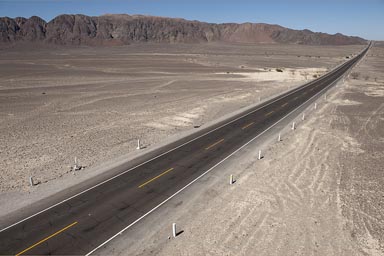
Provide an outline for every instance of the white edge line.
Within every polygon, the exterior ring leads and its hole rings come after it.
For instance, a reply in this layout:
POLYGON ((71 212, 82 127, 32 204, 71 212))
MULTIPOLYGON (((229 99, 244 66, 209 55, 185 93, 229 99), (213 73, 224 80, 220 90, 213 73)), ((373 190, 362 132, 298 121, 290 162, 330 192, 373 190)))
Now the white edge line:
MULTIPOLYGON (((93 186, 72 196, 57 203, 34 214, 19 221, 15 223, 0 230, 0 233, 16 225, 36 216, 55 207, 76 197, 108 182, 120 176, 152 161, 179 148, 198 139, 207 135, 244 117, 253 113, 287 96, 288 96, 297 91, 298 90, 294 90, 283 97, 277 96, 275 100, 259 107, 256 109, 226 123, 197 137, 190 140, 178 146, 167 151, 148 160, 129 169, 112 177, 93 186)), ((306 88, 306 87, 311 85, 311 82, 301 88, 302 89, 306 88)))
MULTIPOLYGON (((316 81, 321 79, 317 79, 306 84, 293 90, 284 96, 284 94, 276 97, 276 99, 264 105, 263 105, 256 109, 241 116, 222 125, 199 136, 178 146, 163 153, 129 169, 108 179, 89 188, 57 203, 34 214, 19 221, 4 228, 0 230, 0 233, 16 225, 36 216, 63 203, 68 201, 99 186, 116 178, 128 172, 141 166, 175 150, 202 137, 236 121, 261 109, 281 99, 290 95, 311 85, 316 81)), ((340 69, 349 62, 345 62, 330 72, 321 77, 323 79, 334 73, 340 69)), ((314 95, 315 96, 318 94, 314 95)))
POLYGON ((243 148, 272 128, 279 123, 298 109, 311 100, 317 96, 325 90, 332 86, 340 80, 338 79, 331 83, 331 84, 324 88, 320 91, 291 111, 279 120, 273 124, 265 130, 253 138, 243 145, 226 157, 209 169, 196 178, 179 190, 166 199, 155 207, 146 213, 126 227, 101 244, 91 251, 85 255, 87 256, 90 255, 112 240, 138 222, 157 209, 171 199, 198 180, 205 175, 211 171, 219 165, 235 154, 243 148))

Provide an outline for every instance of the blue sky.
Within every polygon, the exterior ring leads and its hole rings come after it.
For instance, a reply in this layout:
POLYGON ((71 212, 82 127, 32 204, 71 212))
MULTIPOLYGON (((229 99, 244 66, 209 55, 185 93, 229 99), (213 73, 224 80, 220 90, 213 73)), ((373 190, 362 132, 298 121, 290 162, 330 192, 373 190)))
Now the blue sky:
POLYGON ((110 13, 144 14, 159 16, 174 17, 218 23, 231 22, 258 22, 276 24, 295 29, 309 29, 313 31, 329 33, 333 34, 339 32, 349 35, 354 35, 374 40, 384 40, 384 0, 284 0, 266 0, 262 1, 252 0, 153 0, 0 0, 0 17, 4 16, 13 17, 21 16, 26 17, 37 15, 48 21, 60 14, 82 14, 94 16, 110 13))

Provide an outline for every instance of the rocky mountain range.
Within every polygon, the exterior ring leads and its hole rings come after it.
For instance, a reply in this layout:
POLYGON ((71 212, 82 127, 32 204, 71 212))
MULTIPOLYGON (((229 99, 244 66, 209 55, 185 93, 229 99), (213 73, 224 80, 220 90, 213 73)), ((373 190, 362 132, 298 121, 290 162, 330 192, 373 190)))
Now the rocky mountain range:
POLYGON ((327 45, 365 44, 367 40, 357 37, 346 36, 339 33, 334 35, 323 33, 313 32, 309 30, 295 30, 276 25, 272 25, 260 23, 248 23, 238 24, 234 23, 216 24, 172 18, 122 14, 120 15, 106 15, 95 17, 83 15, 60 15, 48 22, 34 15, 28 19, 20 17, 16 18, 0 17, 0 43, 11 44, 20 42, 35 43, 44 43, 62 45, 120 45, 145 42, 174 43, 228 42, 233 43, 281 43, 292 44, 327 45))

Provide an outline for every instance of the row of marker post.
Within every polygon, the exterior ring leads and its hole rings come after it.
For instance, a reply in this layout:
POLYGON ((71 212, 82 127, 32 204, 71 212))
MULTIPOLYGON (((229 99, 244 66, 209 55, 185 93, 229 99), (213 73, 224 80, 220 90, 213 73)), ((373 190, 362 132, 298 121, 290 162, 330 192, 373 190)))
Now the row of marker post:
MULTIPOLYGON (((81 167, 79 167, 76 156, 75 158, 75 162, 74 163, 73 170, 76 171, 81 169, 81 167)), ((29 179, 30 186, 34 186, 37 185, 34 180, 32 176, 30 176, 29 179)), ((136 149, 138 150, 142 149, 140 139, 137 140, 137 145, 136 149)), ((258 158, 259 160, 262 159, 262 154, 260 149, 259 151, 258 158)), ((295 130, 295 122, 293 122, 292 125, 291 129, 294 130, 295 130)), ((279 143, 281 140, 281 133, 279 133, 278 138, 279 143)), ((304 122, 305 118, 305 113, 303 113, 302 115, 302 119, 304 122)), ((314 109, 317 109, 317 103, 314 103, 314 109)), ((231 180, 230 184, 232 184, 232 178, 233 178, 231 174, 231 180)), ((325 93, 325 100, 327 96, 325 93)))
MULTIPOLYGON (((177 235, 176 228, 176 223, 173 223, 172 226, 172 232, 174 239, 177 235)), ((236 181, 233 174, 231 174, 229 180, 229 184, 231 185, 235 183, 236 181)), ((261 160, 263 157, 262 152, 260 149, 258 152, 258 160, 261 160)), ((296 125, 294 121, 292 123, 291 129, 294 130, 296 129, 296 125)), ((280 134, 279 132, 277 141, 280 142, 281 140, 281 132, 280 134)), ((305 119, 305 113, 303 113, 301 119, 303 122, 305 119)), ((317 108, 317 104, 315 101, 314 106, 315 111, 317 108)), ((324 95, 325 100, 327 100, 327 94, 324 95)), ((259 100, 260 102, 260 97, 259 100)), ((138 147, 139 149, 139 146, 138 147)))
MULTIPOLYGON (((177 232, 177 228, 176 223, 173 223, 172 226, 172 234, 173 238, 176 238, 178 234, 177 232)), ((29 179, 30 186, 35 186, 36 184, 32 176, 30 176, 29 179)), ((229 184, 231 185, 235 183, 234 176, 232 173, 230 176, 229 184)), ((78 171, 79 167, 77 162, 77 158, 75 156, 75 163, 73 169, 78 171)), ((135 149, 139 150, 142 149, 141 143, 139 138, 137 141, 137 148, 135 149)), ((263 157, 262 152, 260 149, 258 152, 258 160, 261 160, 263 157)), ((295 123, 293 120, 291 128, 293 130, 295 130, 296 126, 295 127, 295 123)), ((276 141, 280 142, 281 140, 281 133, 278 134, 278 140, 276 141)), ((304 122, 305 118, 305 113, 303 113, 302 115, 302 119, 304 122)), ((317 103, 314 103, 314 109, 317 109, 317 103)), ((327 95, 325 94, 324 98, 327 99, 327 95)), ((261 101, 260 97, 259 100, 260 101, 261 101)))
MULTIPOLYGON (((235 180, 234 181, 234 177, 231 173, 230 177, 230 181, 229 183, 230 185, 234 184, 235 180)), ((259 150, 257 159, 260 160, 263 158, 262 152, 263 151, 259 150)), ((296 129, 296 125, 295 121, 293 121, 291 127, 292 130, 294 130, 296 129)), ((278 136, 277 140, 278 142, 282 141, 281 137, 281 133, 279 133, 278 136)), ((301 120, 304 121, 305 119, 305 113, 302 113, 302 115, 301 120)), ((317 104, 315 101, 314 105, 314 109, 317 109, 317 104)), ((324 95, 325 101, 327 98, 327 94, 324 95)))
MULTIPOLYGON (((173 223, 172 226, 172 233, 174 238, 176 238, 177 234, 176 229, 176 223, 173 223)), ((231 174, 229 179, 229 183, 230 185, 234 184, 236 180, 235 181, 234 176, 235 175, 231 174)), ((260 149, 258 152, 258 160, 261 160, 263 157, 262 152, 260 149)), ((291 128, 293 130, 295 130, 296 126, 295 127, 295 123, 293 120, 291 128)), ((276 141, 280 142, 281 140, 281 133, 278 134, 278 140, 276 141)), ((305 119, 305 113, 303 113, 302 116, 302 121, 306 120, 305 119)), ((314 105, 314 109, 317 109, 317 104, 315 101, 314 105)), ((138 150, 139 148, 140 143, 138 140, 138 150)), ((327 99, 327 95, 325 94, 324 98, 327 99)), ((259 100, 260 102, 260 97, 259 100)))

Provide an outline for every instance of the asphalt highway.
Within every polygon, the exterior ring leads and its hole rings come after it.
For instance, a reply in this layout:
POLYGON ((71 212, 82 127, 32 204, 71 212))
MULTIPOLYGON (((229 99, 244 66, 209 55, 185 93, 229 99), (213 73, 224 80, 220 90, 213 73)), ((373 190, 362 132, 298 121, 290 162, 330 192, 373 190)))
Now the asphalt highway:
POLYGON ((271 100, 262 106, 247 111, 242 117, 238 117, 224 125, 194 139, 156 158, 126 172, 122 169, 123 174, 53 207, 15 225, 12 225, 0 232, 0 253, 8 255, 84 255, 92 251, 100 245, 150 211, 172 195, 221 161, 243 145, 275 123, 283 117, 337 80, 357 62, 367 52, 368 46, 362 53, 322 77, 299 88, 271 100))

